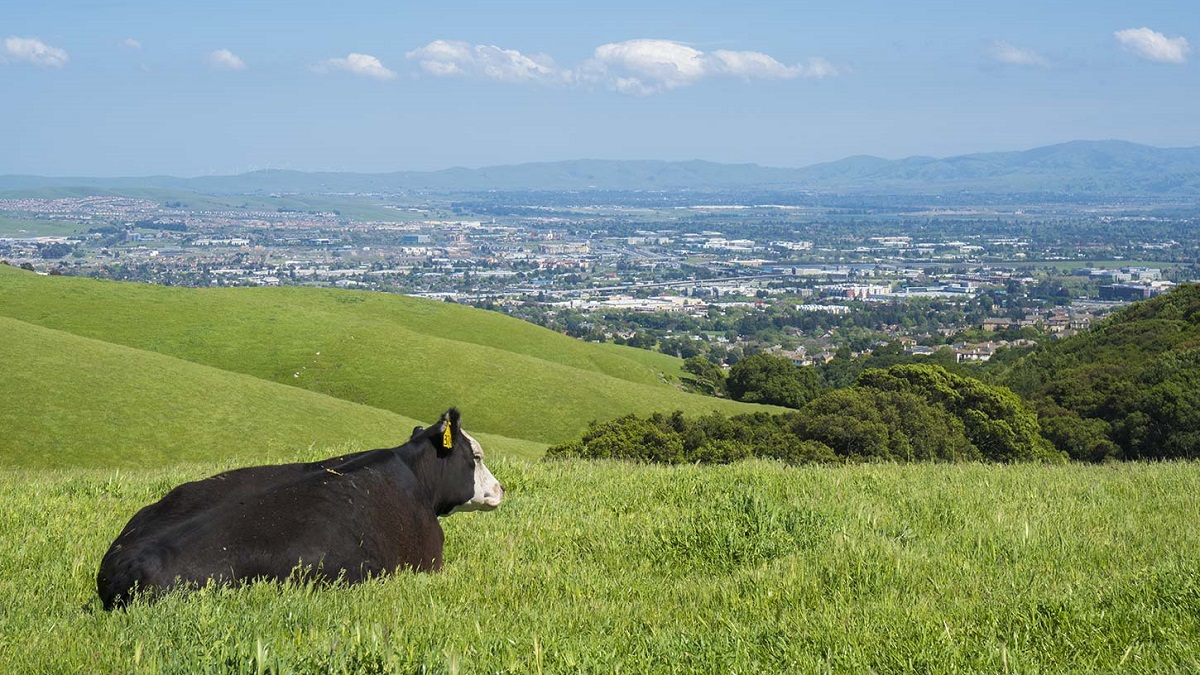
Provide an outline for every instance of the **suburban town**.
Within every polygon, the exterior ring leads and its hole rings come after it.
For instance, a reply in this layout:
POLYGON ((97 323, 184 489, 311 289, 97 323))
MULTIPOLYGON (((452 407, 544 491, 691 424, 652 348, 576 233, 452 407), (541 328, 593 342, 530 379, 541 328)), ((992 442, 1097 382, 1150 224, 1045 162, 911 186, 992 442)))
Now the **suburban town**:
POLYGON ((557 198, 516 209, 473 195, 461 201, 370 198, 365 217, 328 210, 195 206, 182 201, 110 197, 0 199, 0 214, 14 223, 0 239, 0 259, 42 272, 197 287, 305 285, 408 294, 502 311, 583 339, 622 343, 688 357, 700 355, 726 365, 747 354, 767 351, 804 365, 832 359, 842 348, 857 356, 894 341, 911 354, 930 354, 949 346, 957 361, 985 361, 1000 347, 1021 347, 1072 334, 1124 303, 1155 296, 1197 276, 1196 241, 1179 240, 1190 217, 1160 218, 1130 209, 977 207, 899 211, 866 202, 853 219, 844 207, 687 205, 676 195, 664 206, 647 208, 615 194, 613 205, 574 205, 557 198), (879 308, 897 308, 932 319, 885 319, 879 308), (1135 225, 1143 238, 1105 235, 1135 225))

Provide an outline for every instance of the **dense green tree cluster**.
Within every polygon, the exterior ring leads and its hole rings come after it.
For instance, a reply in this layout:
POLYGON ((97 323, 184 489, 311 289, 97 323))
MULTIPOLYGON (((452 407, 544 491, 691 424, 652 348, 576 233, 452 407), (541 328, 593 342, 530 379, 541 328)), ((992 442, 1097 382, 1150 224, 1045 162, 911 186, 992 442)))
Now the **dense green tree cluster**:
POLYGON ((1039 349, 1005 369, 999 379, 1033 403, 1042 417, 1045 435, 1076 460, 1200 458, 1200 285, 1186 285, 1158 298, 1134 304, 1089 331, 1039 349))
POLYGON ((822 394, 797 410, 780 414, 759 413, 726 418, 715 413, 689 420, 680 413, 642 417, 631 415, 605 423, 592 423, 583 438, 549 448, 547 457, 607 458, 670 463, 726 463, 750 457, 775 459, 789 463, 865 461, 986 461, 1007 462, 1025 460, 1060 461, 1064 457, 1040 434, 1037 418, 1012 391, 951 373, 936 365, 902 365, 883 370, 866 371, 855 386, 822 394))
POLYGON ((723 369, 717 364, 701 356, 694 356, 685 360, 683 367, 685 374, 684 379, 691 389, 710 396, 720 396, 726 394, 726 381, 727 377, 723 369))
POLYGON ((547 458, 578 457, 592 459, 619 459, 650 463, 706 463, 721 464, 754 457, 775 459, 794 464, 817 461, 833 462, 838 459, 828 447, 818 442, 799 441, 787 430, 785 416, 760 413, 728 417, 715 413, 692 419, 686 419, 680 411, 669 415, 654 413, 647 417, 628 415, 606 423, 592 423, 582 438, 548 448, 547 458))
POLYGON ((1052 458, 1057 454, 1052 444, 1041 435, 1037 416, 1014 392, 1004 387, 985 384, 977 379, 953 374, 938 366, 922 365, 899 365, 885 370, 867 370, 858 379, 858 387, 875 389, 886 392, 910 393, 952 415, 963 423, 966 436, 984 458, 994 461, 1008 461, 1052 458))
POLYGON ((792 408, 800 408, 817 395, 820 385, 818 378, 811 369, 798 367, 788 359, 765 354, 755 354, 739 361, 731 368, 726 383, 726 388, 731 398, 740 401, 782 406, 792 408))

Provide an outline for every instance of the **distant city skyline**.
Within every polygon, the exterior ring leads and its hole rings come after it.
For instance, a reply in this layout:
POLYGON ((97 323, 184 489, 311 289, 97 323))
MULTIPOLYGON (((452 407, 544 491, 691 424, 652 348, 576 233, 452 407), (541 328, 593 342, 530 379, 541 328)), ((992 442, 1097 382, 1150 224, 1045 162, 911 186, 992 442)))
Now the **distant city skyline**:
POLYGON ((1200 77, 1196 66, 1200 13, 1177 1, 1075 3, 1015 1, 982 8, 922 0, 903 4, 872 0, 836 7, 789 2, 613 2, 574 4, 464 2, 400 8, 372 0, 336 7, 306 0, 292 2, 114 3, 43 1, 4 9, 0 27, 0 174, 111 176, 234 174, 259 169, 378 172, 474 167, 587 158, 689 160, 799 167, 865 153, 888 158, 1025 149, 1079 139, 1118 139, 1162 147, 1200 146, 1200 77))

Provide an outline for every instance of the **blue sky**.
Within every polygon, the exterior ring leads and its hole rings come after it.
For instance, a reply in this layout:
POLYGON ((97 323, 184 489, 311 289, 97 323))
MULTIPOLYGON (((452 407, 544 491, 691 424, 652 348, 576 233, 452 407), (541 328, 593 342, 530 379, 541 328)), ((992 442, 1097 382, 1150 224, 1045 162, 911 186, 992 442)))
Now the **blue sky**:
POLYGON ((1123 2, 780 1, 504 2, 225 2, 0 0, 0 174, 127 176, 225 174, 265 168, 383 172, 585 158, 704 160, 796 167, 863 153, 891 158, 1021 149, 1078 139, 1119 139, 1167 147, 1200 146, 1200 13, 1192 2, 1150 0, 1123 2))

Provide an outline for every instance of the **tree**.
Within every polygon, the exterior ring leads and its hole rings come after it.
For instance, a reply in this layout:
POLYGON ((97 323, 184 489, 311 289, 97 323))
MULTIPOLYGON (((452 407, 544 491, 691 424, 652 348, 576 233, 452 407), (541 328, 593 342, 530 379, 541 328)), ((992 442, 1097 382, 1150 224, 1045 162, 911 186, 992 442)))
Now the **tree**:
POLYGON ((889 391, 913 393, 942 408, 963 421, 969 439, 987 459, 994 461, 1010 461, 1035 459, 1060 460, 1064 458, 1041 433, 1036 414, 1028 408, 1020 397, 1005 387, 989 385, 973 378, 953 374, 938 365, 896 365, 885 370, 874 369, 865 371, 859 376, 857 386, 889 391))
POLYGON ((811 369, 797 367, 790 360, 766 354, 756 354, 738 361, 731 369, 726 384, 727 390, 732 398, 740 401, 761 403, 796 408, 800 408, 819 393, 819 379, 811 369))
POLYGON ((963 422, 939 406, 912 392, 885 391, 864 387, 853 387, 830 392, 811 402, 801 410, 791 428, 795 437, 827 445, 837 456, 855 460, 911 461, 918 460, 977 460, 981 458, 980 451, 968 440, 963 422))
POLYGON ((40 246, 39 255, 42 259, 59 259, 68 255, 74 251, 74 247, 69 244, 63 243, 53 243, 40 246))
POLYGON ((692 376, 688 380, 700 391, 706 394, 716 396, 723 395, 726 390, 726 375, 720 366, 701 356, 694 356, 685 360, 683 370, 692 376))
POLYGON ((1074 412, 1050 403, 1043 409, 1039 411, 1039 421, 1044 435, 1060 450, 1067 453, 1073 460, 1095 462, 1101 462, 1120 457, 1120 447, 1111 440, 1111 427, 1105 420, 1094 418, 1083 418, 1074 412))

